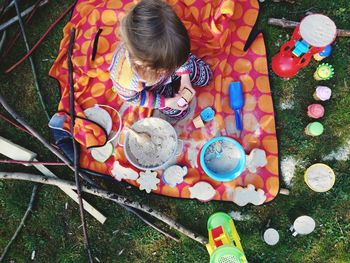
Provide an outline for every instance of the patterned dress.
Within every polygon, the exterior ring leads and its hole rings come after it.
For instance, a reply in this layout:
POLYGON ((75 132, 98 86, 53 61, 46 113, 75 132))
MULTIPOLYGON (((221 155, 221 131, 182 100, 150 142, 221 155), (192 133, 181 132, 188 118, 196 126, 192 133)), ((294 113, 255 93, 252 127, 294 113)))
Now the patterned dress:
POLYGON ((192 85, 196 87, 202 87, 207 86, 212 78, 213 73, 208 65, 202 60, 190 53, 187 62, 177 69, 170 77, 166 76, 160 77, 156 84, 150 85, 138 75, 136 71, 133 68, 127 51, 124 44, 119 45, 119 46, 114 54, 111 65, 109 69, 110 73, 110 77, 113 83, 113 89, 124 101, 144 107, 159 109, 163 114, 176 119, 181 119, 186 115, 188 110, 182 111, 165 107, 165 98, 174 97, 178 90, 180 84, 181 76, 185 74, 189 74, 192 85))

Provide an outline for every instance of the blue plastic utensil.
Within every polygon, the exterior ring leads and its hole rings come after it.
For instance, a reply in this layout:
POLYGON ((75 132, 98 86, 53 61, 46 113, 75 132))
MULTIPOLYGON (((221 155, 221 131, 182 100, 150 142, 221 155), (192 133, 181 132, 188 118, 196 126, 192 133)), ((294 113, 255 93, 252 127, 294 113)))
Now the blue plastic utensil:
POLYGON ((242 132, 243 128, 241 116, 241 109, 243 108, 244 102, 242 87, 241 83, 239 82, 231 82, 229 85, 229 102, 231 109, 233 109, 235 113, 236 124, 236 128, 242 132))

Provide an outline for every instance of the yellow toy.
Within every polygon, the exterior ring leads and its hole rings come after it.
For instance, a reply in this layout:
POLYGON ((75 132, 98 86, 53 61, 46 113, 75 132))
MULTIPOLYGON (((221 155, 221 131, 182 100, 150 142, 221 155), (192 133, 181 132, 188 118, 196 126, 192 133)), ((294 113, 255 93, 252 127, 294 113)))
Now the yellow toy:
POLYGON ((231 217, 227 214, 222 212, 218 212, 210 216, 207 223, 209 238, 209 242, 206 246, 210 256, 210 263, 222 262, 231 263, 246 263, 247 261, 240 240, 239 236, 233 221, 231 217))

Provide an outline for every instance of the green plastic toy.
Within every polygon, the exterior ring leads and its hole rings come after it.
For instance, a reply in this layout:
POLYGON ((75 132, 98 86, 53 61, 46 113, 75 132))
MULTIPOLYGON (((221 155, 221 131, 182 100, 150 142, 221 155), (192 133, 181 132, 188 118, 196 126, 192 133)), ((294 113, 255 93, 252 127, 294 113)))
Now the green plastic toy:
POLYGON ((210 216, 207 225, 209 237, 209 242, 206 246, 208 251, 210 255, 210 263, 248 263, 244 253, 237 230, 232 219, 228 214, 222 212, 218 212, 210 216))

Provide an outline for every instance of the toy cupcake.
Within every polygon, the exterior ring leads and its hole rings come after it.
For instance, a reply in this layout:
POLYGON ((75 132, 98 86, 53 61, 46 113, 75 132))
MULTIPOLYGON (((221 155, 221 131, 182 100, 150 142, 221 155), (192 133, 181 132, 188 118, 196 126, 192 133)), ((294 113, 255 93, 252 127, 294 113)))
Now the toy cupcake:
POLYGON ((318 122, 311 122, 313 123, 309 123, 305 129, 305 134, 313 137, 318 136, 322 134, 324 130, 324 128, 322 124, 318 122))
POLYGON ((320 104, 312 104, 308 106, 308 108, 307 115, 312 118, 316 119, 320 118, 324 116, 324 111, 325 113, 324 107, 320 104))
POLYGON ((331 79, 334 75, 334 70, 333 66, 327 63, 321 63, 317 68, 313 76, 315 80, 326 80, 331 79))
POLYGON ((330 99, 332 92, 330 88, 326 86, 317 86, 315 91, 313 95, 313 98, 318 101, 325 101, 330 99))

